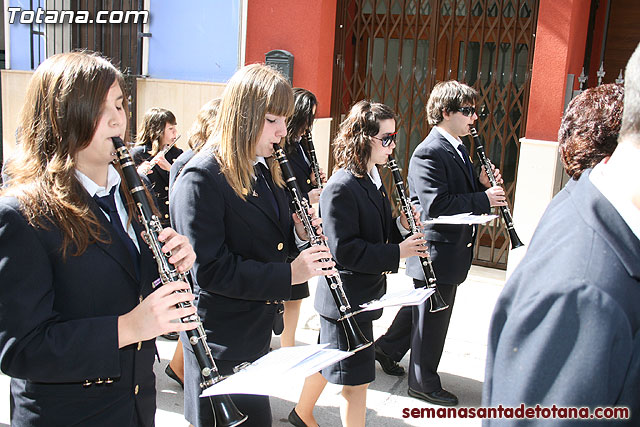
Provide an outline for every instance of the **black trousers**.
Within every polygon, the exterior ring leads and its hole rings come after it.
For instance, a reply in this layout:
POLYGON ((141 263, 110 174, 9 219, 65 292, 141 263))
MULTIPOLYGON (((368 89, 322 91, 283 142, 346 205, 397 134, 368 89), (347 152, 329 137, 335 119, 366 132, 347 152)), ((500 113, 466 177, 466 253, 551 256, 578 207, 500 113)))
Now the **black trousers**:
MULTIPOLYGON (((437 369, 441 358, 455 300, 457 285, 438 284, 438 289, 449 308, 435 313, 429 313, 430 305, 429 299, 419 306, 402 307, 398 312, 394 320, 385 334, 378 338, 376 345, 386 354, 396 361, 400 361, 409 349, 411 349, 409 368, 409 387, 414 390, 428 393, 442 388, 437 369)), ((414 287, 423 287, 427 284, 423 281, 414 279, 414 287)))

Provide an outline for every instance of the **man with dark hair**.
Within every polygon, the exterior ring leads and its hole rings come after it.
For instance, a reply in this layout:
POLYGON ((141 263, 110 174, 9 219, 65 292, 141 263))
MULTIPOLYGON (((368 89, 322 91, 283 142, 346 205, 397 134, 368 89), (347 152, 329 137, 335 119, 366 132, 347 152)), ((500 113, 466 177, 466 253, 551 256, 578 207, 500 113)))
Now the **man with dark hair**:
MULTIPOLYGON (((627 425, 638 425, 640 421, 640 260, 640 120, 640 44, 626 67, 624 109, 618 145, 610 158, 583 172, 578 181, 566 187, 554 197, 538 225, 525 256, 505 286, 494 311, 489 338, 483 397, 483 406, 517 406, 521 404, 564 407, 600 407, 623 406, 631 410, 627 425)), ((513 424, 513 420, 491 419, 484 422, 485 426, 513 424)), ((569 421, 555 419, 555 425, 569 421)))
MULTIPOLYGON (((436 84, 430 95, 427 107, 428 121, 433 127, 429 135, 416 149, 410 161, 408 175, 408 184, 412 201, 420 213, 423 223, 430 218, 470 212, 477 214, 490 213, 490 206, 501 206, 505 204, 504 190, 498 186, 492 187, 484 171, 476 179, 467 150, 462 142, 461 137, 469 134, 469 128, 477 118, 474 107, 479 95, 474 89, 455 80, 436 84)), ((449 308, 438 312, 429 312, 430 305, 428 301, 417 307, 402 307, 386 334, 376 341, 376 358, 388 374, 401 375, 405 372, 397 363, 411 347, 411 354, 409 372, 409 395, 436 405, 453 406, 458 403, 457 397, 442 388, 437 369, 441 357, 454 303, 457 285, 466 279, 471 263, 476 229, 471 225, 426 225, 424 231, 438 284, 438 288, 449 308)), ((407 274, 413 278, 416 287, 426 287, 424 275, 418 257, 407 258, 407 274)), ((498 169, 494 173, 498 182, 502 181, 498 169)))

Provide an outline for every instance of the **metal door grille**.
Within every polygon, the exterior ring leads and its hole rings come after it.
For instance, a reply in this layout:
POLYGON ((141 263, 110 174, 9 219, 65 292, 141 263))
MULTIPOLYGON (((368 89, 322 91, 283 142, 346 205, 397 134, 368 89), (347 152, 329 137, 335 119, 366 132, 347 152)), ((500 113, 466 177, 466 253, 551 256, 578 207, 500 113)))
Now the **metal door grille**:
MULTIPOLYGON (((425 106, 432 88, 438 81, 456 79, 475 87, 480 93, 479 107, 485 116, 475 124, 484 141, 488 156, 502 171, 508 198, 512 206, 519 151, 519 138, 524 136, 538 6, 537 0, 338 0, 331 114, 333 119, 333 134, 353 103, 366 98, 385 103, 394 108, 400 118, 397 126, 399 134, 396 158, 406 174, 409 159, 415 148, 430 131, 426 121, 425 106)), ((501 218, 481 227, 474 256, 474 263, 506 269, 509 242, 505 226, 501 218)), ((470 141, 465 141, 471 153, 475 157, 475 151, 470 141)), ((385 183, 391 185, 391 176, 384 173, 385 183)))

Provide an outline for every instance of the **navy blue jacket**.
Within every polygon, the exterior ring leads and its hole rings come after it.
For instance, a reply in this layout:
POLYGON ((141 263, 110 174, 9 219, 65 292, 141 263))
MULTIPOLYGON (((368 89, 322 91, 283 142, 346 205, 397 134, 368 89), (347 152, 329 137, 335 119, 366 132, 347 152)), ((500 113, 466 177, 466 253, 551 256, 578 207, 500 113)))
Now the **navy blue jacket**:
MULTIPOLYGON (((134 222, 141 254, 141 278, 136 280, 133 263, 124 244, 115 236, 110 244, 92 243, 81 256, 73 256, 73 247, 64 261, 61 256, 62 234, 52 223, 47 229, 31 227, 21 213, 18 200, 4 197, 0 201, 0 356, 0 366, 3 372, 11 377, 12 425, 49 426, 89 425, 94 426, 114 426, 153 425, 155 413, 155 377, 153 371, 155 349, 154 340, 118 349, 117 317, 133 309, 151 290, 151 283, 158 275, 150 251, 140 236, 141 226, 134 222), (97 378, 114 380, 111 384, 95 384, 97 378), (85 380, 93 381, 93 385, 84 387, 85 380)), ((107 233, 112 231, 111 225, 95 202, 87 194, 88 202, 107 233)))
MULTIPOLYGON (((359 305, 379 298, 386 293, 386 274, 397 272, 400 253, 398 243, 401 238, 392 214, 389 200, 383 186, 381 192, 377 189, 369 177, 358 178, 346 170, 340 169, 332 175, 322 193, 320 199, 324 233, 328 239, 328 245, 335 260, 342 279, 344 290, 354 311, 359 309, 359 305)), ((339 319, 338 310, 324 278, 320 277, 316 292, 315 307, 319 314, 334 319, 339 319)), ((382 309, 357 315, 358 320, 371 320, 381 317, 382 309)))
MULTIPOLYGON (((552 405, 577 407, 614 406, 629 406, 632 418, 626 424, 638 426, 640 418, 640 242, 615 209, 590 181, 588 171, 582 174, 577 183, 569 183, 552 201, 539 223, 526 254, 506 284, 494 310, 489 336, 482 406, 552 405)), ((485 420, 484 425, 515 425, 514 420, 485 420)), ((545 425, 570 424, 568 420, 545 420, 545 425)), ((605 421, 589 420, 588 425, 611 425, 605 421)))
POLYGON ((289 299, 291 290, 291 270, 287 257, 297 252, 293 232, 293 222, 284 188, 274 188, 280 212, 278 218, 269 201, 247 189, 246 200, 241 200, 229 185, 211 151, 203 149, 190 160, 172 189, 170 211, 175 230, 188 237, 196 253, 194 291, 198 299, 197 306, 215 358, 223 360, 248 360, 267 351, 278 306, 267 302, 289 299))
MULTIPOLYGON (((482 214, 490 212, 489 200, 475 176, 471 176, 457 151, 434 127, 425 140, 418 145, 410 160, 407 180, 412 202, 421 215, 421 220, 425 224, 424 231, 438 284, 460 284, 466 279, 473 255, 473 227, 465 225, 434 224, 426 224, 427 219, 445 215, 465 213, 482 214)), ((407 274, 416 279, 425 280, 418 257, 411 257, 406 260, 407 274)))

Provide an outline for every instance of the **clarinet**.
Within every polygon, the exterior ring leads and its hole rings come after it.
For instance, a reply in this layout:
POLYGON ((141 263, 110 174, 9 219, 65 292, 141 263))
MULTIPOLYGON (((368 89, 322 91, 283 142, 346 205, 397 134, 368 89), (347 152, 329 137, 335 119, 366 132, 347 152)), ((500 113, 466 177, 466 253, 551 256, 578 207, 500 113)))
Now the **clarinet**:
MULTIPOLYGON (((477 132, 475 128, 470 126, 470 133, 473 138, 478 156, 482 166, 483 167, 492 186, 496 186, 498 185, 491 168, 491 163, 487 157, 484 148, 477 132)), ((524 246, 517 234, 514 227, 512 215, 508 206, 499 206, 502 217, 505 223, 511 241, 512 249, 524 246)))
MULTIPOLYGON (((406 193, 404 183, 395 159, 390 154, 388 158, 387 166, 391 171, 396 189, 400 202, 403 213, 404 212, 410 226, 410 236, 420 232, 415 220, 411 206, 411 202, 406 193)), ((444 300, 439 291, 437 285, 436 277, 434 272, 430 256, 427 252, 424 256, 419 257, 426 283, 428 288, 434 289, 434 293, 429 297, 430 305, 430 312, 438 312, 446 309, 450 306, 444 300)))
POLYGON ((316 156, 315 150, 310 131, 308 131, 302 136, 301 142, 305 142, 307 151, 311 165, 312 170, 314 174, 316 182, 316 186, 318 189, 322 189, 323 185, 320 173, 320 168, 318 160, 316 156))
MULTIPOLYGON (((295 176, 284 151, 278 144, 274 144, 275 157, 279 163, 288 190, 292 200, 292 204, 297 215, 301 221, 306 231, 312 246, 327 246, 322 236, 318 234, 316 229, 312 224, 312 219, 308 212, 309 207, 308 202, 302 195, 295 176)), ((342 324, 347 338, 348 350, 354 352, 364 349, 372 344, 363 334, 354 319, 350 304, 344 291, 339 273, 335 273, 325 277, 341 317, 337 320, 342 324)))
MULTIPOLYGON (((121 138, 113 137, 113 142, 124 177, 139 213, 139 218, 145 229, 145 240, 151 250, 158 267, 159 278, 153 285, 166 284, 175 281, 187 281, 187 274, 178 272, 168 261, 171 254, 162 252, 158 236, 163 228, 158 217, 154 215, 141 180, 136 170, 135 164, 129 152, 121 138)), ((180 319, 182 323, 197 322, 197 327, 186 332, 199 365, 202 380, 199 386, 203 389, 212 385, 224 379, 219 373, 208 345, 204 329, 197 313, 180 319)), ((238 425, 247 420, 247 416, 241 413, 228 395, 209 397, 215 416, 216 426, 229 427, 238 425)), ((192 306, 192 302, 184 302, 177 305, 178 308, 187 308, 192 306)))

